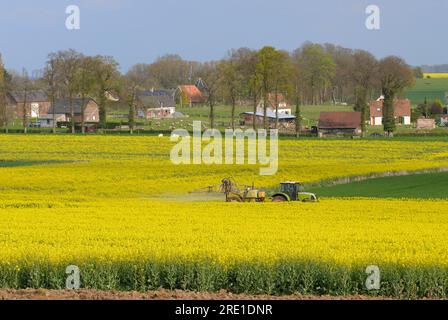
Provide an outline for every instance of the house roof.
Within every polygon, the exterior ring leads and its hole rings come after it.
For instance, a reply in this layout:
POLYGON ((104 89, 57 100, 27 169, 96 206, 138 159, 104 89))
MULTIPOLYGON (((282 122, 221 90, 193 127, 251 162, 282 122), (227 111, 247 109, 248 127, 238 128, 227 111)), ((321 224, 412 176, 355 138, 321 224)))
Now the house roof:
POLYGON ((145 90, 138 93, 138 96, 173 96, 173 92, 172 90, 156 89, 152 89, 148 90, 145 90))
POLYGON ((199 103, 204 102, 205 99, 203 94, 199 89, 197 86, 193 85, 181 85, 183 86, 179 86, 180 91, 187 96, 188 100, 189 100, 194 103, 199 103))
MULTIPOLYGON (((275 108, 276 100, 276 94, 274 93, 269 93, 268 98, 268 100, 269 104, 275 108)), ((281 104, 281 103, 287 103, 286 102, 284 95, 280 93, 278 93, 277 96, 277 102, 281 104)), ((279 109, 285 109, 285 107, 281 106, 279 106, 279 109)), ((289 108, 286 104, 286 108, 289 109, 289 108)))
MULTIPOLYGON (((26 98, 27 102, 48 102, 49 100, 47 95, 46 95, 44 91, 40 90, 32 90, 26 92, 26 98)), ((9 92, 9 93, 13 100, 17 103, 23 103, 25 100, 25 91, 12 91, 14 92, 9 92)))
POLYGON ((151 108, 170 107, 175 107, 175 104, 174 97, 170 95, 139 95, 137 98, 140 106, 146 108, 151 108))
POLYGON ((356 129, 361 127, 361 112, 321 112, 318 127, 321 129, 356 129))
MULTIPOLYGON (((289 115, 281 114, 279 112, 278 116, 279 120, 292 120, 296 118, 296 117, 292 115, 289 115)), ((276 113, 274 112, 267 112, 266 116, 271 119, 276 119, 276 113)), ((264 117, 264 113, 262 112, 256 112, 256 116, 259 117, 264 117)), ((251 112, 245 112, 240 115, 249 115, 251 116, 255 113, 251 112)))
MULTIPOLYGON (((56 111, 53 111, 53 106, 51 106, 48 112, 48 114, 70 114, 71 112, 71 108, 69 99, 59 99, 55 101, 54 110, 56 111)), ((91 101, 95 101, 93 99, 89 98, 84 99, 84 105, 83 104, 83 99, 81 98, 77 98, 72 100, 75 115, 76 114, 80 114, 82 106, 86 107, 85 106, 91 101)))
MULTIPOLYGON (((411 101, 408 99, 397 99, 395 100, 394 101, 394 113, 395 117, 411 116, 411 101)), ((372 101, 370 104, 370 113, 371 117, 382 117, 383 115, 383 111, 384 101, 382 100, 378 100, 376 101, 372 101)))

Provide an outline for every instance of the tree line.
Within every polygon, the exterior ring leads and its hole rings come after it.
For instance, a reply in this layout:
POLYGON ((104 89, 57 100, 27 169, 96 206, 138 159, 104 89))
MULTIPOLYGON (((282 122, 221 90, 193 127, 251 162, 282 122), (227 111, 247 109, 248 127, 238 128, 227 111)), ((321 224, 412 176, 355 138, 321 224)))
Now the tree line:
MULTIPOLYGON (((273 94, 275 100, 275 108, 278 110, 280 94, 295 105, 297 136, 301 126, 300 105, 316 105, 330 102, 334 104, 341 103, 353 104, 355 111, 361 112, 363 133, 368 115, 368 101, 380 94, 384 94, 384 131, 391 134, 395 129, 393 102, 403 89, 412 85, 418 70, 412 69, 401 57, 389 56, 379 60, 367 51, 350 49, 330 44, 306 43, 292 52, 282 50, 269 46, 256 50, 245 48, 230 50, 224 59, 207 62, 186 61, 177 55, 167 55, 159 58, 152 64, 136 64, 125 74, 120 74, 118 62, 111 56, 87 56, 74 50, 59 51, 49 54, 42 75, 36 79, 30 79, 25 70, 20 74, 7 72, 0 60, 0 125, 6 127, 8 122, 6 107, 6 92, 10 89, 23 92, 26 100, 26 93, 33 89, 43 89, 54 105, 55 99, 68 99, 72 115, 71 131, 75 133, 75 121, 73 103, 74 98, 94 97, 100 107, 100 127, 106 127, 108 106, 107 94, 115 92, 129 108, 129 124, 132 132, 135 124, 137 97, 139 91, 152 88, 174 89, 180 85, 197 83, 206 96, 209 109, 210 127, 215 127, 214 107, 219 103, 230 104, 232 118, 232 127, 235 127, 236 116, 235 111, 238 104, 253 105, 254 119, 257 107, 261 101, 268 101, 269 94, 273 94)), ((268 129, 267 112, 267 103, 263 103, 264 119, 264 127, 268 129)), ((22 124, 27 127, 26 112, 22 124)), ((275 127, 278 127, 278 112, 276 115, 275 127)))

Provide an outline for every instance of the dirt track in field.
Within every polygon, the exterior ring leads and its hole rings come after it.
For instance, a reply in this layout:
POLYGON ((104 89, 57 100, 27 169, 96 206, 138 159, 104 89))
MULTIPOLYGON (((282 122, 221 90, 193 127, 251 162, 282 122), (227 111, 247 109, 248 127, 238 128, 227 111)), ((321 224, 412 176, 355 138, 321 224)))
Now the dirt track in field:
POLYGON ((55 290, 42 290, 28 289, 26 290, 0 290, 0 300, 178 300, 269 300, 366 300, 379 299, 374 297, 362 296, 343 296, 339 297, 333 296, 305 296, 299 295, 281 296, 257 295, 233 294, 225 291, 221 291, 217 293, 200 293, 184 291, 172 291, 164 290, 152 291, 144 293, 136 292, 118 292, 108 291, 86 290, 73 291, 55 290))

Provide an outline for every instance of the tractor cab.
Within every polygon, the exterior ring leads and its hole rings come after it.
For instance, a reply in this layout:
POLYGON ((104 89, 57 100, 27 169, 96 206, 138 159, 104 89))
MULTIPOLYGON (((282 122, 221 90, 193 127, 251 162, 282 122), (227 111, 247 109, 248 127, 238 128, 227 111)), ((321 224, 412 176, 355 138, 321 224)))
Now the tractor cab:
POLYGON ((272 196, 271 198, 273 202, 287 202, 291 201, 312 202, 317 202, 318 200, 315 194, 304 192, 304 186, 299 182, 284 182, 280 184, 280 191, 272 196))
POLYGON ((299 193, 304 191, 304 189, 303 185, 299 182, 284 182, 280 184, 280 193, 282 193, 288 195, 290 199, 290 201, 295 201, 299 200, 298 195, 299 193))

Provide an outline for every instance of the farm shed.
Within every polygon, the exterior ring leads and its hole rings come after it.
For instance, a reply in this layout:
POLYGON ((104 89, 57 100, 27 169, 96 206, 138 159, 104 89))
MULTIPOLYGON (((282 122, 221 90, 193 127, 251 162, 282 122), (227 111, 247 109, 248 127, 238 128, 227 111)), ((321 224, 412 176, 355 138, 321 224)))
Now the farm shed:
MULTIPOLYGON (((279 112, 278 117, 279 125, 279 129, 283 128, 287 129, 295 125, 295 121, 296 117, 292 115, 280 114, 279 112)), ((249 125, 253 124, 253 118, 254 112, 245 112, 240 114, 241 120, 245 123, 243 124, 249 125)), ((275 127, 276 120, 276 116, 275 112, 267 112, 268 123, 271 128, 275 127)), ((264 112, 257 111, 255 115, 256 117, 256 123, 260 125, 264 123, 264 112)))
POLYGON ((431 119, 421 118, 417 120, 417 129, 420 130, 431 130, 436 128, 436 126, 435 119, 431 119))
POLYGON ((181 107, 185 106, 189 106, 191 107, 196 104, 203 104, 206 102, 206 98, 204 94, 200 91, 198 87, 194 85, 183 85, 178 87, 176 91, 176 95, 178 95, 181 107))
POLYGON ((48 111, 51 105, 48 97, 43 90, 33 90, 31 91, 16 91, 7 93, 7 102, 11 109, 13 109, 16 117, 23 117, 25 112, 26 112, 27 117, 34 118, 39 118, 40 116, 48 114, 48 111))
MULTIPOLYGON (((267 107, 268 112, 275 113, 276 111, 276 102, 278 105, 278 113, 281 114, 288 115, 292 115, 292 111, 286 100, 283 95, 284 94, 277 94, 277 98, 276 100, 276 96, 273 92, 268 95, 268 102, 266 107, 267 107)), ((264 100, 261 100, 257 108, 258 111, 263 112, 264 108, 264 100)))
POLYGON ((320 136, 327 135, 338 135, 343 134, 352 135, 356 135, 361 133, 361 112, 321 112, 320 115, 318 127, 319 133, 320 136))
POLYGON ((158 90, 152 89, 150 90, 143 91, 137 94, 137 105, 138 111, 137 113, 139 117, 143 117, 148 119, 161 118, 172 118, 176 112, 175 105, 174 95, 174 91, 162 90, 158 90))
MULTIPOLYGON (((82 98, 77 98, 72 101, 74 112, 75 122, 81 122, 82 110, 84 110, 84 122, 99 122, 99 107, 95 100, 91 98, 81 99, 82 98)), ((56 100, 54 108, 50 107, 49 113, 51 116, 55 114, 59 122, 71 122, 71 105, 69 99, 60 99, 56 100)))
MULTIPOLYGON (((408 99, 396 99, 393 104, 394 110, 394 116, 398 121, 400 123, 404 125, 411 125, 411 101, 408 99)), ((383 125, 383 120, 384 98, 380 97, 378 100, 370 102, 370 125, 374 126, 378 126, 383 125)))

